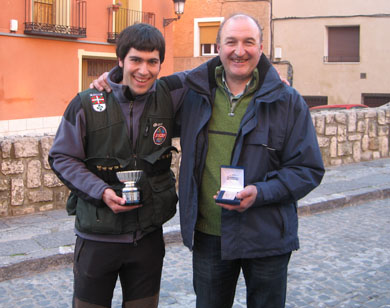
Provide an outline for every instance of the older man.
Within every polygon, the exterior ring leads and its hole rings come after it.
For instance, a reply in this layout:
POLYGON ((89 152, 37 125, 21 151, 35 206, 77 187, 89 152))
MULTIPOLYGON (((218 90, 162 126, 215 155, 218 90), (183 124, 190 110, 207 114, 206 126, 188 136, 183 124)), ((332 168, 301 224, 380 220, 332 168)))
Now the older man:
POLYGON ((247 284, 247 307, 284 307, 286 298, 287 270, 291 252, 299 248, 297 206, 297 201, 319 185, 324 173, 324 168, 309 110, 301 96, 293 89, 282 83, 277 73, 262 52, 262 32, 258 23, 250 16, 238 14, 227 19, 220 27, 217 39, 219 58, 215 58, 190 72, 186 79, 186 86, 190 89, 183 101, 181 109, 181 133, 182 155, 179 190, 182 235, 185 245, 193 249, 194 286, 197 297, 197 308, 224 308, 232 306, 238 277, 241 269, 247 284), (220 187, 220 165, 242 166, 245 171, 245 188, 236 195, 241 201, 239 205, 216 204, 213 196, 220 187))

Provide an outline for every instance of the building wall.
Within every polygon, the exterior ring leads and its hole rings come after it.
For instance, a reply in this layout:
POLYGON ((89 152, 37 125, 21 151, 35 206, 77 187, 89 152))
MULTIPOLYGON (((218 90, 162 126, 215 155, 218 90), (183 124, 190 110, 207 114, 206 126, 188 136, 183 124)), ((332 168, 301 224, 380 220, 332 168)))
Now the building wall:
POLYGON ((256 18, 259 22, 263 29, 263 42, 265 55, 269 55, 270 39, 270 4, 269 0, 251 1, 211 0, 192 0, 185 3, 185 11, 181 19, 168 26, 173 28, 174 38, 174 71, 179 71, 193 68, 206 61, 211 58, 208 56, 194 56, 194 20, 197 18, 226 18, 235 13, 246 13, 256 18))
MULTIPOLYGON (((32 122, 37 125, 49 117, 49 121, 62 115, 67 105, 81 88, 81 63, 83 58, 88 57, 116 60, 115 45, 107 42, 108 22, 108 7, 113 4, 114 0, 87 1, 87 23, 86 28, 87 34, 86 38, 68 39, 24 34, 25 8, 25 0, 16 0, 14 1, 2 1, 2 7, 0 12, 0 134, 7 134, 6 128, 23 125, 23 123, 32 122), (19 28, 15 33, 10 31, 10 19, 17 19, 19 28)), ((155 12, 156 16, 156 26, 164 33, 162 25, 162 17, 173 13, 173 5, 172 1, 147 0, 149 1, 132 0, 143 4, 143 11, 155 12)), ((162 67, 161 75, 171 74, 173 70, 173 57, 172 48, 167 48, 166 59, 162 67)), ((172 47, 172 35, 168 32, 167 45, 172 47)))
POLYGON ((309 95, 328 96, 328 104, 361 104, 361 93, 390 93, 390 78, 386 72, 390 70, 390 42, 386 29, 390 28, 390 2, 386 0, 375 1, 375 6, 372 2, 361 0, 349 0, 343 1, 331 0, 323 2, 304 0, 299 1, 299 5, 294 0, 275 0, 273 4, 274 47, 282 49, 282 60, 289 61, 293 68, 293 85, 303 95, 309 95), (350 63, 327 63, 322 59, 327 53, 327 35, 326 26, 360 26, 360 62, 350 63), (361 73, 366 73, 366 79, 361 79, 361 73))

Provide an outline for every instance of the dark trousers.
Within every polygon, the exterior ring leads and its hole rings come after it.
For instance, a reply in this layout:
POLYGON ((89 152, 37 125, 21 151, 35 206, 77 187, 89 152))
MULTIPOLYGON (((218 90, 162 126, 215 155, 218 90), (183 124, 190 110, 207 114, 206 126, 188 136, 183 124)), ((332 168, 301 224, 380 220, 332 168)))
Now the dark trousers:
POLYGON ((285 307, 287 280, 287 269, 291 253, 278 256, 265 257, 261 258, 228 260, 221 260, 221 250, 220 237, 209 235, 196 231, 195 233, 193 255, 193 275, 194 289, 197 297, 196 304, 196 308, 227 308, 232 307, 234 299, 237 281, 241 270, 242 269, 246 284, 247 290, 247 308, 281 308, 285 307))
POLYGON ((74 301, 73 306, 77 308, 102 307, 111 307, 111 303, 116 282, 119 275, 121 284, 123 297, 123 307, 133 307, 152 308, 157 307, 159 294, 163 260, 165 253, 165 247, 161 228, 147 235, 134 244, 100 242, 87 240, 77 237, 75 246, 74 267, 74 301))

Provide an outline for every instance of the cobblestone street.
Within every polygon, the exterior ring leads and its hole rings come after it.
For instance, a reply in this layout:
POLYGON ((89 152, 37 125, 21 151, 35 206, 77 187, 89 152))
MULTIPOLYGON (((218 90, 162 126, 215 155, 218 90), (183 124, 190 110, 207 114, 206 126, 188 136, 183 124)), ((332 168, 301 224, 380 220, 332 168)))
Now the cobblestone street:
MULTIPOLYGON (((390 204, 388 199, 339 209, 300 218, 300 229, 301 249, 293 254, 290 262, 287 303, 287 308, 324 307, 350 308, 359 307, 372 307, 379 308, 390 307, 390 204)), ((1 282, 0 287, 0 307, 25 308, 52 307, 71 307, 72 285, 72 268, 68 266, 61 269, 1 282)), ((160 307, 183 308, 195 307, 195 296, 192 288, 191 253, 180 244, 167 245, 160 300, 160 307)), ((245 307, 245 283, 240 277, 234 308, 245 307)), ((120 288, 117 286, 112 307, 118 308, 121 306, 120 288)))

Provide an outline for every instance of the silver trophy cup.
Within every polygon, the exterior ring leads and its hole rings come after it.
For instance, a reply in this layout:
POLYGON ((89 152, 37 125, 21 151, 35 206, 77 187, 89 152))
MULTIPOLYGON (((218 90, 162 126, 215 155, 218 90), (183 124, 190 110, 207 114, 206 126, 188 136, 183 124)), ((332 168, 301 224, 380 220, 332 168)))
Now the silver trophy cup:
POLYGON ((118 178, 121 182, 125 184, 125 186, 122 190, 122 196, 126 201, 126 205, 136 205, 141 203, 141 194, 140 190, 136 185, 140 178, 141 178, 143 171, 141 170, 132 170, 130 171, 124 171, 118 172, 116 173, 118 178))

